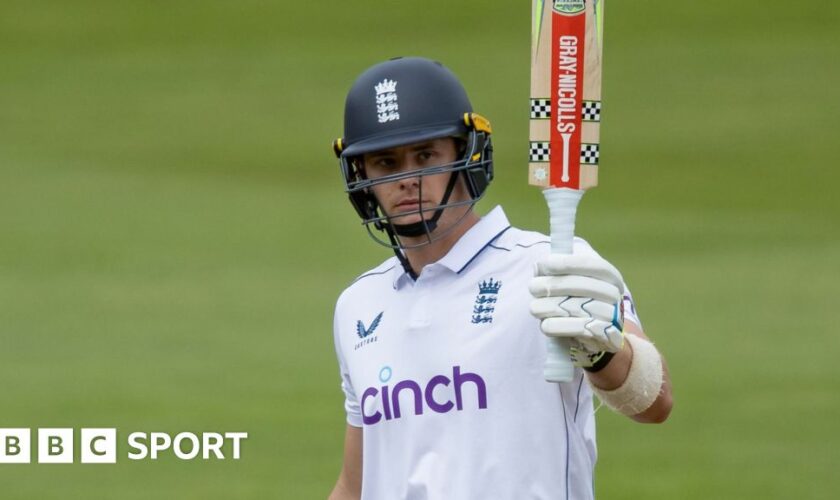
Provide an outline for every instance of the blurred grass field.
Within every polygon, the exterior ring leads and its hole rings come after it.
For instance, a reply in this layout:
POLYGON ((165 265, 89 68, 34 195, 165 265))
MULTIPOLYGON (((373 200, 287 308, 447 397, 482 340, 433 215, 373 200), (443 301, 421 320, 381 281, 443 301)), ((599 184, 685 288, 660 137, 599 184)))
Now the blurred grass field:
MULTIPOLYGON (((0 381, 0 427, 113 427, 129 431, 248 431, 241 461, 126 461, 110 466, 0 465, 0 497, 27 499, 242 499, 326 497, 339 469, 344 421, 331 335, 333 301, 351 278, 389 256, 367 238, 345 197, 329 142, 340 133, 344 94, 358 72, 393 55, 423 55, 442 60, 463 79, 476 108, 494 122, 497 179, 481 209, 502 203, 515 225, 546 231, 545 203, 526 181, 529 16, 527 2, 337 2, 39 1, 5 0, 0 5, 0 381)), ((610 2, 607 13, 601 184, 583 201, 577 230, 622 270, 636 297, 645 327, 669 359, 677 405, 667 425, 640 426, 600 410, 596 490, 603 499, 835 498, 840 485, 837 423, 840 413, 836 294, 840 270, 837 130, 840 119, 840 6, 833 4, 670 2, 610 2)))

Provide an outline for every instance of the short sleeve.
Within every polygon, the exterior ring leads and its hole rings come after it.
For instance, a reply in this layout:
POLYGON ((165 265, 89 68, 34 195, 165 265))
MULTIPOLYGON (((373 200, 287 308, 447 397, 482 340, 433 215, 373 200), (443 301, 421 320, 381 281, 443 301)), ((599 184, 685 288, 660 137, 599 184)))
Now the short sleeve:
POLYGON ((625 321, 629 320, 635 323, 640 327, 642 326, 632 295, 630 292, 629 288, 627 288, 625 283, 625 291, 623 297, 623 301, 624 317, 625 321))
POLYGON ((341 381, 341 388, 345 397, 344 405, 346 414, 346 420, 348 424, 357 427, 362 427, 362 419, 360 407, 355 391, 353 387, 352 380, 343 353, 340 340, 340 335, 337 318, 338 316, 338 307, 337 307, 334 321, 333 330, 336 355, 338 362, 341 381))

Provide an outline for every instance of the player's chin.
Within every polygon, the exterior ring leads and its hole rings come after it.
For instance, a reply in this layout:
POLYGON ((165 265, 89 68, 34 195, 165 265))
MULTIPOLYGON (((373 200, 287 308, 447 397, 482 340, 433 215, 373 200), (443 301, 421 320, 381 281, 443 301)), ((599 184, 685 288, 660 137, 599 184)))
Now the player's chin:
POLYGON ((397 225, 408 225, 417 223, 422 221, 423 219, 422 215, 418 213, 414 212, 409 214, 392 216, 389 218, 391 223, 397 225))

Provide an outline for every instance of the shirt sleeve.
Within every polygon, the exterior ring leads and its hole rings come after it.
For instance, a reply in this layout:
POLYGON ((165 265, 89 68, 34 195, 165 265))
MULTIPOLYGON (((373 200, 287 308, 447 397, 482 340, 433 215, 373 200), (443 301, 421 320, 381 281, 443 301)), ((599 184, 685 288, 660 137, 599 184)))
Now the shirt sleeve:
POLYGON ((640 327, 643 327, 640 319, 631 293, 629 289, 625 283, 625 291, 623 297, 623 301, 624 317, 625 321, 629 320, 635 323, 640 327))
POLYGON ((338 307, 336 307, 336 312, 333 325, 335 349, 338 362, 341 381, 341 388, 344 394, 345 398, 344 406, 346 414, 346 420, 348 424, 357 427, 362 427, 362 419, 360 407, 357 396, 353 387, 352 381, 343 352, 340 339, 340 333, 338 325, 338 307))

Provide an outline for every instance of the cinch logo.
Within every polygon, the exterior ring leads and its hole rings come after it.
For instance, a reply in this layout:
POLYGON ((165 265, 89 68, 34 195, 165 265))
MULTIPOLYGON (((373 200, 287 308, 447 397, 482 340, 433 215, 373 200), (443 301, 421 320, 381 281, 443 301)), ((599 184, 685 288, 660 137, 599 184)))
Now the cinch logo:
MULTIPOLYGON (((362 420, 365 425, 373 425, 379 423, 383 418, 387 421, 401 418, 402 414, 400 394, 407 393, 411 395, 411 400, 404 396, 402 402, 410 402, 415 415, 423 415, 425 406, 437 413, 447 413, 453 410, 462 411, 464 407, 463 391, 465 384, 469 383, 475 387, 478 409, 487 409, 487 394, 485 381, 480 375, 467 372, 462 374, 460 366, 454 366, 451 379, 444 375, 435 375, 423 386, 412 380, 402 380, 392 387, 385 385, 378 388, 370 387, 363 392, 361 399, 362 420), (439 387, 438 396, 434 393, 439 387), (451 400, 454 392, 454 402, 451 400), (447 392, 449 397, 444 398, 447 392), (451 386, 450 390, 445 390, 451 386)), ((391 368, 386 366, 380 370, 379 379, 383 384, 387 384, 393 374, 391 368)))

